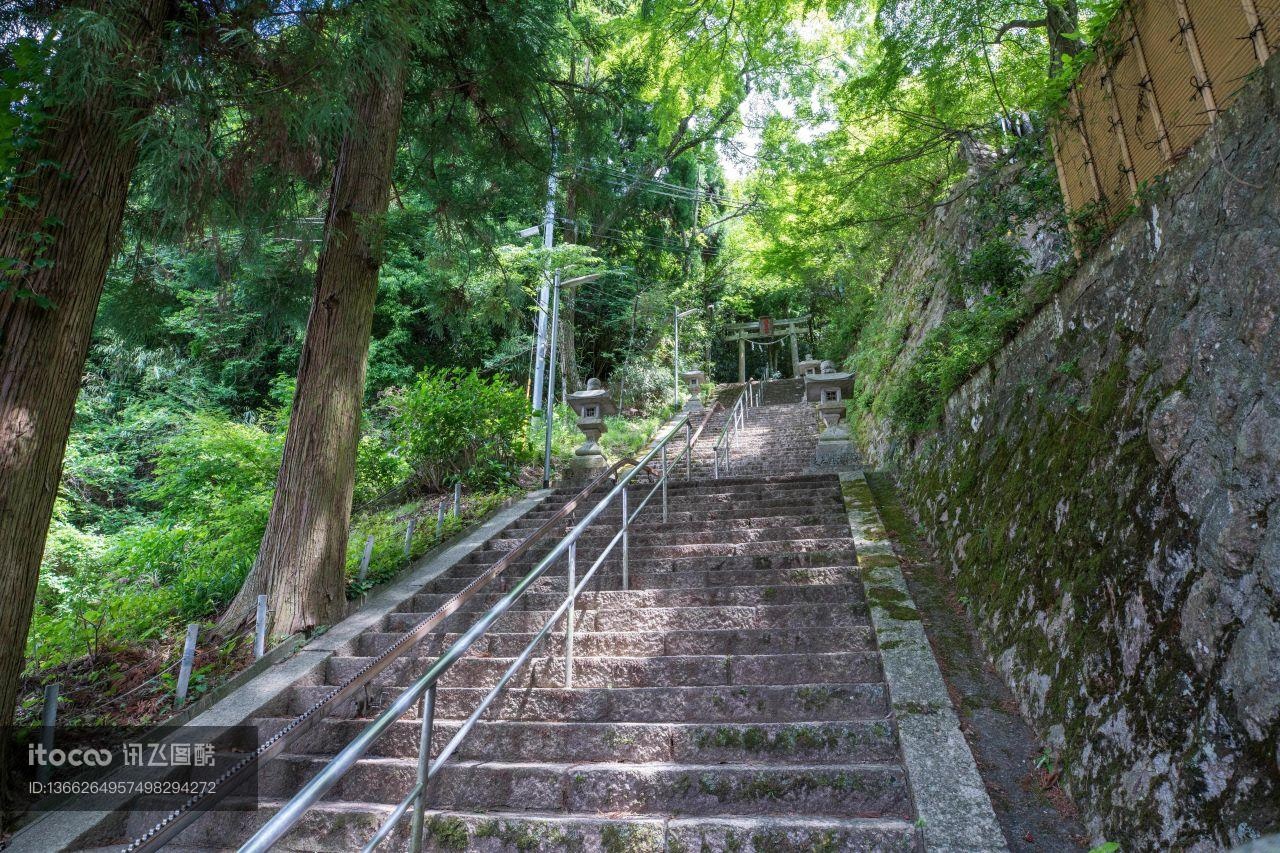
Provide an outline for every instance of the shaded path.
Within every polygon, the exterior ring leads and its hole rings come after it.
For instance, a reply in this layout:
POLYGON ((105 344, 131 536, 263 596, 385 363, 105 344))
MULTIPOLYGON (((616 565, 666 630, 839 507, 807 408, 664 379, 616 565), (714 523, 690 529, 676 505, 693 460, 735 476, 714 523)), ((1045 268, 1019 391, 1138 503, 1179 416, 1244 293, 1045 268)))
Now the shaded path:
POLYGON ((981 772, 1011 851, 1074 851, 1087 849, 1087 839, 1073 804, 1056 784, 1056 767, 1040 768, 1036 763, 1043 753, 1040 739, 1019 712, 1016 701, 987 657, 970 621, 942 566, 916 533, 916 527, 903 510, 891 477, 883 472, 866 474, 878 509, 902 562, 908 587, 920 614, 970 747, 981 772))

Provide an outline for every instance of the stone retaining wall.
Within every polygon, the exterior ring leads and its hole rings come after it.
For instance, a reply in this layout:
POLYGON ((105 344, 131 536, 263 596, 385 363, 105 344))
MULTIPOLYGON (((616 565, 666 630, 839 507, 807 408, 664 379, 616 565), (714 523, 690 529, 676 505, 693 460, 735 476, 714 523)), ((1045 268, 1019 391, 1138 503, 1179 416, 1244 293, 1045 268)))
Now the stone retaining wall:
POLYGON ((1122 841, 1126 849, 1218 849, 1280 827, 1280 322, 1280 62, 1273 61, 1241 93, 1236 104, 1171 173, 1163 193, 1129 218, 1007 347, 948 401, 943 429, 918 441, 872 440, 867 448, 872 463, 894 462, 909 502, 952 573, 992 655, 1028 714, 1057 753, 1063 779, 1096 836, 1122 841))

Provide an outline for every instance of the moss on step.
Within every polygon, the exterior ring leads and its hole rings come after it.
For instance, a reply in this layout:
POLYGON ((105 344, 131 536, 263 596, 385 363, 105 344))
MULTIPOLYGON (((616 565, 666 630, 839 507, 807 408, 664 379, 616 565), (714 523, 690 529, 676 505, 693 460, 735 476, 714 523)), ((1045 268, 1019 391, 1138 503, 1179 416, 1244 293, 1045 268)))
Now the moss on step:
POLYGON ((469 844, 470 836, 466 823, 458 818, 443 816, 436 816, 431 818, 426 827, 427 835, 431 838, 441 847, 448 850, 465 850, 469 844))
POLYGON ((661 853, 664 848, 664 833, 657 827, 628 824, 608 824, 601 831, 601 842, 604 853, 661 853))

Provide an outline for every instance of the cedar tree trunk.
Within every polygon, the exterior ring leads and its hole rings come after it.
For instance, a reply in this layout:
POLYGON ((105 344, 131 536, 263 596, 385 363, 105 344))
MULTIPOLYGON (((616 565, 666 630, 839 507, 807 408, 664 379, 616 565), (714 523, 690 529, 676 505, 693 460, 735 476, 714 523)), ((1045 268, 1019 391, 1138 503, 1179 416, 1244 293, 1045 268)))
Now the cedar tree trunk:
POLYGON ((223 631, 235 631, 253 614, 258 594, 267 594, 272 635, 284 635, 340 620, 345 614, 345 563, 352 504, 356 454, 377 283, 382 256, 382 240, 403 101, 407 62, 403 47, 394 62, 369 71, 353 93, 353 123, 342 141, 332 182, 323 249, 320 256, 283 457, 267 527, 253 569, 219 625, 223 631))
MULTIPOLYGON (((156 64, 167 0, 141 0, 129 4, 99 4, 98 12, 113 16, 123 43, 120 55, 98 60, 118 73, 118 79, 100 82, 73 100, 59 95, 39 129, 36 144, 23 155, 16 181, 0 218, 0 257, 12 264, 0 280, 0 726, 12 721, 40 567, 92 327, 109 265, 116 251, 131 176, 139 149, 129 130, 153 105, 147 98, 130 94, 120 80, 156 64), (33 201, 30 206, 18 202, 19 195, 33 201)), ((54 80, 76 71, 62 66, 55 51, 50 72, 54 80)))

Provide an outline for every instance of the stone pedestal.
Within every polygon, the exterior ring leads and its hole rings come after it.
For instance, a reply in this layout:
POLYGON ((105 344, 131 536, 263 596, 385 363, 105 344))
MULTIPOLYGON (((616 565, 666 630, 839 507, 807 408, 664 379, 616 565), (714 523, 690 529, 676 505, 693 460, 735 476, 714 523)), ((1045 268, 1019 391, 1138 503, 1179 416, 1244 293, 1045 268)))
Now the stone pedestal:
POLYGON ((823 422, 824 427, 817 443, 815 461, 816 465, 837 466, 851 464, 856 461, 856 455, 847 428, 842 424, 845 414, 845 398, 852 388, 852 374, 836 372, 831 362, 822 362, 822 372, 805 375, 806 399, 816 404, 816 409, 823 422))
POLYGON ((841 465, 854 462, 856 456, 848 430, 842 423, 845 413, 845 404, 843 399, 831 402, 824 402, 817 405, 818 412, 824 424, 824 428, 817 443, 815 461, 817 465, 841 465))
POLYGON ((706 379, 705 373, 699 369, 681 372, 681 378, 685 381, 688 397, 683 407, 687 411, 700 411, 704 409, 701 399, 701 388, 706 379))
POLYGON ((580 482, 585 483, 592 480, 608 467, 609 463, 600 450, 598 444, 594 444, 589 448, 585 444, 574 451, 575 455, 570 462, 568 471, 564 477, 567 482, 580 482))
POLYGON ((568 482, 589 481, 609 465, 599 445, 599 438, 608 430, 603 416, 616 413, 616 406, 598 379, 593 378, 588 381, 586 390, 568 395, 568 402, 578 415, 577 425, 587 439, 576 450, 565 478, 568 482))

